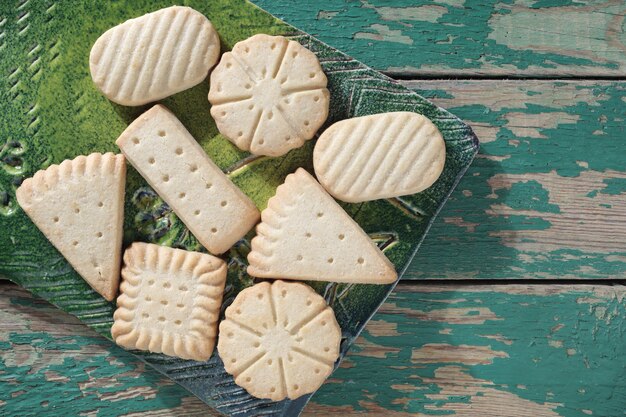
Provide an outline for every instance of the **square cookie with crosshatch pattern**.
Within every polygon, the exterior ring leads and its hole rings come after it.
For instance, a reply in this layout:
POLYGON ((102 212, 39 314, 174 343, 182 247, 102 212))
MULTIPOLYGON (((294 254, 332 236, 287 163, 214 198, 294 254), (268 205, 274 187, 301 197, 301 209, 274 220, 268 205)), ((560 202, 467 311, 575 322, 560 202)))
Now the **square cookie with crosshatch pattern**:
POLYGON ((116 343, 125 348, 142 350, 201 361, 208 360, 214 349, 217 332, 217 325, 227 271, 226 265, 224 261, 211 255, 143 243, 135 243, 124 253, 124 266, 122 270, 122 280, 111 332, 116 343))

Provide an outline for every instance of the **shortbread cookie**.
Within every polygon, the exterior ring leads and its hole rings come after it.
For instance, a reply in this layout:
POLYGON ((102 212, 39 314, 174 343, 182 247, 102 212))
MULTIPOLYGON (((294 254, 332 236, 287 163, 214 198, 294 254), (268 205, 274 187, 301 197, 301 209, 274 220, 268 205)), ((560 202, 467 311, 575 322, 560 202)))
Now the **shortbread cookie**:
POLYGON ((226 251, 255 225, 259 218, 259 213, 253 202, 235 186, 211 160, 200 146, 177 118, 163 106, 157 105, 143 114, 128 127, 117 140, 118 145, 131 163, 173 210, 194 235, 211 253, 220 254, 226 251))
POLYGON ((315 55, 296 41, 290 41, 283 37, 258 34, 236 44, 231 52, 225 53, 210 77, 209 101, 212 105, 211 112, 220 132, 241 149, 258 155, 279 156, 302 145, 305 141, 311 139, 327 118, 329 102, 326 77, 315 55))
POLYGON ((201 361, 208 360, 214 349, 217 332, 217 326, 227 272, 227 268, 224 261, 211 255, 143 243, 133 243, 124 255, 123 279, 120 288, 111 334, 117 344, 128 349, 136 349, 201 361))
POLYGON ((257 235, 251 242, 251 251, 248 256, 250 265, 247 270, 250 275, 263 278, 276 278, 354 283, 367 283, 384 284, 394 282, 398 276, 393 265, 359 226, 333 199, 308 172, 300 167, 296 172, 287 176, 285 182, 277 188, 276 195, 268 201, 268 207, 261 213, 262 221, 257 228, 257 235))
POLYGON ((435 125, 427 118, 416 113, 406 112, 395 112, 367 116, 344 120, 334 124, 324 131, 316 143, 314 151, 314 167, 317 178, 330 194, 338 199, 348 202, 360 202, 417 193, 431 186, 439 177, 444 167, 446 152, 443 137, 435 125))
POLYGON ((224 363, 226 371, 233 375, 236 383, 247 390, 253 396, 278 401, 286 398, 294 399, 317 390, 331 373, 338 357, 341 339, 341 330, 335 318, 334 312, 318 294, 305 284, 276 281, 271 284, 264 281, 240 292, 231 306, 226 309, 225 318, 220 325, 218 352, 224 363))
POLYGON ((192 87, 205 79, 210 69, 218 60, 220 49, 220 40, 213 26, 204 15, 188 7, 172 6, 125 22, 110 29, 98 38, 92 48, 90 55, 90 68, 92 79, 107 98, 122 105, 137 106, 163 98, 192 87))
POLYGON ((88 156, 79 156, 73 160, 65 160, 59 165, 53 165, 44 170, 39 171, 31 178, 25 180, 15 193, 20 205, 35 224, 92 288, 110 302, 116 296, 119 282, 121 249, 123 233, 124 197, 126 165, 123 155, 93 153, 88 156))

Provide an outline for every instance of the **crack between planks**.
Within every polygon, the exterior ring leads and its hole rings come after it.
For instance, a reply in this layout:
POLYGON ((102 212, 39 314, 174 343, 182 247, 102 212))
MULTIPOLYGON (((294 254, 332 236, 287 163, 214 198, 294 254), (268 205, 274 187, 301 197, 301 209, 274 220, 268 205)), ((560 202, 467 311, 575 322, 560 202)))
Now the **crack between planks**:
POLYGON ((400 280, 396 288, 419 286, 425 287, 450 286, 466 286, 470 287, 481 286, 486 287, 499 285, 498 286, 530 285, 533 286, 547 286, 551 285, 556 286, 579 285, 600 286, 626 286, 626 279, 593 279, 587 278, 573 279, 570 278, 566 279, 429 279, 407 280, 400 280))
POLYGON ((555 75, 551 74, 544 75, 538 74, 527 75, 523 74, 483 74, 465 75, 454 72, 449 73, 441 72, 419 72, 411 73, 403 71, 379 71, 383 74, 397 81, 457 81, 461 80, 476 81, 503 80, 501 81, 552 81, 556 82, 561 81, 626 81, 626 74, 622 75, 586 75, 564 74, 555 75))

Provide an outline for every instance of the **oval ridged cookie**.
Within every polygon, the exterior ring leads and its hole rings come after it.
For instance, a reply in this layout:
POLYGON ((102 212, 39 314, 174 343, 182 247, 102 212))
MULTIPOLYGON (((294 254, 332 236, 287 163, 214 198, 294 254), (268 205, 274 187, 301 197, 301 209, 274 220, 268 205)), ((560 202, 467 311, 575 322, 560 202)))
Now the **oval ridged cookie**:
POLYGON ((213 351, 217 334, 217 326, 227 272, 226 264, 222 259, 206 254, 139 242, 135 242, 124 252, 124 267, 122 271, 122 280, 111 332, 113 338, 117 344, 128 349, 137 349, 201 361, 208 360, 213 351))
POLYGON ((209 70, 218 60, 220 49, 220 40, 213 26, 204 15, 188 7, 172 6, 125 22, 110 29, 98 38, 90 52, 90 68, 92 79, 107 98, 119 104, 133 106, 145 104, 171 95, 194 86, 206 78, 209 70))
POLYGON ((428 118, 413 112, 393 112, 360 117, 337 122, 324 131, 316 143, 313 160, 316 176, 329 193, 338 199, 348 202, 360 202, 406 195, 417 193, 431 186, 441 174, 445 161, 445 144, 442 136, 437 128, 428 118))
POLYGON ((339 354, 341 331, 333 311, 321 296, 306 284, 276 281, 272 283, 264 282, 245 289, 238 294, 231 306, 226 309, 225 316, 219 327, 218 351, 227 372, 233 375, 236 383, 247 390, 253 396, 277 401, 287 398, 294 399, 317 390, 332 371, 339 354))
POLYGON ((327 118, 329 102, 326 77, 315 55, 296 41, 290 41, 283 37, 258 34, 236 44, 231 52, 225 53, 210 77, 209 101, 212 105, 211 112, 220 132, 241 149, 258 155, 279 156, 302 145, 305 141, 311 139, 327 118))

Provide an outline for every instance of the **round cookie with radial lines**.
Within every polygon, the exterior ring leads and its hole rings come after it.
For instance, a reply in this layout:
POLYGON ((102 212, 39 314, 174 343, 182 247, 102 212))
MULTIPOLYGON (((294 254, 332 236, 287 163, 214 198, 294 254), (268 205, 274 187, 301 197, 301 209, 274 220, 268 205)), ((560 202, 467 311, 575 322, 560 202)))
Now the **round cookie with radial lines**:
POLYGON ((93 81, 106 97, 120 105, 137 106, 161 99, 194 86, 206 78, 210 68, 218 61, 220 49, 220 40, 213 26, 204 15, 189 7, 172 6, 125 22, 108 30, 98 38, 90 52, 90 70, 93 81))
POLYGON ((439 177, 444 167, 446 152, 444 140, 436 126, 427 118, 419 114, 410 112, 392 112, 349 119, 338 122, 326 129, 316 143, 313 158, 315 172, 319 181, 329 193, 338 199, 348 202, 360 202, 395 197, 417 193, 431 186, 439 177))
POLYGON ((317 390, 332 371, 339 354, 341 331, 333 311, 321 296, 306 284, 276 281, 272 283, 263 282, 243 290, 237 296, 231 306, 226 309, 225 316, 219 327, 218 351, 227 372, 233 375, 236 383, 247 390, 253 396, 277 401, 287 398, 294 399, 317 390))
POLYGON ((329 95, 327 88, 327 79, 315 55, 296 41, 290 41, 284 37, 258 34, 236 44, 231 52, 226 52, 210 76, 210 89, 208 99, 212 105, 211 114, 215 120, 219 131, 239 148, 257 155, 280 156, 295 148, 300 147, 306 140, 310 140, 328 117, 329 95))

